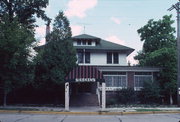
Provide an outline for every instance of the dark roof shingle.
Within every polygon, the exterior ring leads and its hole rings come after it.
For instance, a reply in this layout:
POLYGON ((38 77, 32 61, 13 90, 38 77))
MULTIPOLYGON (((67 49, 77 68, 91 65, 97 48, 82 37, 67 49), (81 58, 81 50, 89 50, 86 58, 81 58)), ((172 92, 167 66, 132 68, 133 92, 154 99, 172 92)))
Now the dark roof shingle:
MULTIPOLYGON (((134 49, 129 47, 114 43, 109 41, 103 40, 101 39, 99 43, 95 46, 75 46, 76 49, 83 49, 96 50, 100 50, 115 51, 123 51, 128 55, 134 51, 134 49)), ((83 35, 76 36, 71 39, 86 39, 87 36, 87 39, 100 39, 100 38, 92 36, 85 34, 81 34, 83 35)))

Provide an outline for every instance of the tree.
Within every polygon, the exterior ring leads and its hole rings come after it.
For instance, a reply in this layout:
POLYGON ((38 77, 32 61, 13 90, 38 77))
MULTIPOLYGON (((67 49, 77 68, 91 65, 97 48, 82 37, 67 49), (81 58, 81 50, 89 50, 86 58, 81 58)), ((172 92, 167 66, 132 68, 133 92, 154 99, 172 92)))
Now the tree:
POLYGON ((1 0, 0 3, 0 21, 3 16, 6 15, 8 16, 8 21, 11 22, 15 19, 13 18, 18 18, 18 21, 22 24, 27 26, 32 29, 36 26, 35 25, 34 23, 36 22, 35 14, 38 18, 41 18, 46 21, 50 20, 46 15, 44 10, 42 9, 45 8, 46 8, 48 4, 48 0, 1 0))
POLYGON ((142 51, 137 54, 139 55, 135 56, 135 59, 139 60, 139 64, 142 66, 153 66, 160 67, 163 69, 160 73, 160 77, 159 79, 162 90, 169 94, 171 103, 172 105, 172 94, 175 94, 177 73, 177 65, 176 46, 176 40, 174 35, 175 31, 175 28, 171 27, 174 22, 175 21, 171 20, 172 15, 168 16, 166 14, 163 18, 157 21, 151 20, 149 20, 147 24, 138 30, 138 32, 140 35, 141 41, 143 41, 144 42, 142 51))
POLYGON ((36 72, 35 85, 43 87, 45 87, 46 89, 51 88, 49 89, 54 89, 55 87, 56 86, 64 82, 65 78, 66 75, 71 71, 74 66, 76 66, 76 53, 71 40, 70 41, 71 35, 71 30, 69 26, 69 22, 65 16, 64 17, 63 12, 59 12, 59 13, 55 19, 54 22, 54 27, 52 32, 51 33, 47 35, 47 42, 45 46, 40 47, 38 57, 39 57, 37 61, 36 68, 36 72))
POLYGON ((35 41, 33 31, 29 30, 21 24, 15 18, 14 20, 10 22, 6 17, 7 16, 3 16, 0 25, 0 74, 0 85, 1 85, 4 92, 4 106, 6 106, 6 100, 8 93, 12 91, 14 89, 19 87, 28 82, 32 80, 33 76, 33 72, 31 62, 28 58, 30 58, 30 47, 32 47, 32 43, 35 41))

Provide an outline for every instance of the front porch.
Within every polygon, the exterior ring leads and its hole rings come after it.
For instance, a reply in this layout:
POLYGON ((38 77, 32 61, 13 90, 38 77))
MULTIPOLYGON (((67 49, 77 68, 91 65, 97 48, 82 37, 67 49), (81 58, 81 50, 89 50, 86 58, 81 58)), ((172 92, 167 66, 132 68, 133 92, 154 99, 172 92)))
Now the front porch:
POLYGON ((106 102, 105 81, 104 81, 102 73, 95 67, 93 66, 79 66, 72 70, 66 78, 65 89, 65 110, 68 111, 69 111, 69 106, 74 106, 72 105, 81 106, 100 106, 102 109, 103 111, 106 107, 106 102), (99 87, 101 84, 101 88, 102 86, 101 92, 100 91, 99 87), (101 95, 99 94, 101 93, 101 95))

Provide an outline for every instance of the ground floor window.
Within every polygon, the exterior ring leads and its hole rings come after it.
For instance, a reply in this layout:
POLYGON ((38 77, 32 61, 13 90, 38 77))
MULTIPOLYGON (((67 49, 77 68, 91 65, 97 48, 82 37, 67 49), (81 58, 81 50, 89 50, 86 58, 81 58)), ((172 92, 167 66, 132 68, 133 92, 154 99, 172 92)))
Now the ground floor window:
POLYGON ((135 90, 141 90, 139 89, 143 88, 144 84, 145 81, 152 82, 153 81, 153 77, 152 73, 135 73, 134 78, 134 86, 135 90))
POLYGON ((104 78, 106 83, 106 87, 122 87, 123 88, 127 87, 127 79, 125 74, 125 76, 123 75, 105 75, 104 78))

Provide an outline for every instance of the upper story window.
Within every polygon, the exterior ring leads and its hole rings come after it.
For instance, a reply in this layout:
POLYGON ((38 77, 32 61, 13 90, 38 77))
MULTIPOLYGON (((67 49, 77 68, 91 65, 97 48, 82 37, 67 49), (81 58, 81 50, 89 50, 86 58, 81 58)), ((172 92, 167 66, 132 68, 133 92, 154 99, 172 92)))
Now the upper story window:
POLYGON ((77 56, 78 63, 83 63, 84 61, 84 57, 83 52, 79 52, 78 51, 77 56))
POLYGON ((85 52, 85 63, 90 63, 90 52, 85 52))
POLYGON ((78 40, 77 43, 77 45, 81 45, 81 40, 78 40))
POLYGON ((87 42, 86 41, 82 41, 82 45, 88 45, 86 44, 87 42))
POLYGON ((117 52, 107 52, 107 64, 119 64, 119 57, 117 52))
POLYGON ((90 52, 78 52, 77 55, 78 63, 85 63, 89 64, 90 62, 90 52))
POLYGON ((92 45, 92 42, 90 41, 88 41, 88 45, 92 45))
POLYGON ((92 42, 87 40, 77 40, 77 44, 78 46, 82 45, 82 46, 86 45, 91 46, 92 44, 92 42))

